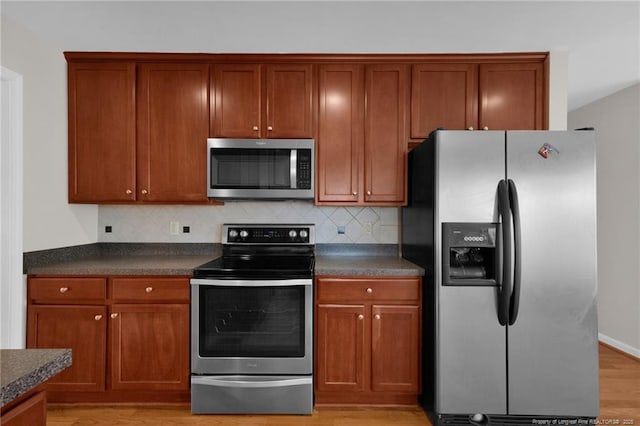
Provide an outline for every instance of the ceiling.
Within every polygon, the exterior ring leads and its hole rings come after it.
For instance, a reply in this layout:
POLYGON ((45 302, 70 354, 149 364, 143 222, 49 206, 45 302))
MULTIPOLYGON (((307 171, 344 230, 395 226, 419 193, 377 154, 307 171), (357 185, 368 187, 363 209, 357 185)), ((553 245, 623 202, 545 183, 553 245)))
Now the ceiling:
POLYGON ((572 110, 634 84, 640 82, 640 1, 453 1, 443 2, 419 0, 409 1, 194 1, 3 1, 0 5, 0 13, 38 35, 46 43, 63 51, 229 52, 293 53, 450 53, 544 51, 562 51, 568 54, 568 108, 572 110))

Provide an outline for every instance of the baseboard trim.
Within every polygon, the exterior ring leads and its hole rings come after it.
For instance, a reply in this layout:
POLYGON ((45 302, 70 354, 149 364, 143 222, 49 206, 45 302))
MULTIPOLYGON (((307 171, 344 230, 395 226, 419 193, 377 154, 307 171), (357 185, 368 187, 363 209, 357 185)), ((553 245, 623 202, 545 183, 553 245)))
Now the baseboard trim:
POLYGON ((632 346, 619 341, 603 334, 599 332, 598 337, 600 342, 633 358, 636 360, 640 361, 640 349, 632 347, 632 346))

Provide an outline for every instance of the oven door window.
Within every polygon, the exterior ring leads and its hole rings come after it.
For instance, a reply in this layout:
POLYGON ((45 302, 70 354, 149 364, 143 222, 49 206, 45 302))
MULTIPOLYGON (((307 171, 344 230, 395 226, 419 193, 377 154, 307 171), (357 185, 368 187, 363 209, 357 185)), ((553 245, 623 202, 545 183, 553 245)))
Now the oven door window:
POLYGON ((199 353, 201 357, 303 357, 305 353, 305 344, 304 285, 277 287, 240 287, 200 286, 199 291, 200 308, 199 327, 199 353))
POLYGON ((291 188, 291 149, 256 149, 210 148, 211 171, 210 182, 211 188, 272 189, 284 189, 291 188))

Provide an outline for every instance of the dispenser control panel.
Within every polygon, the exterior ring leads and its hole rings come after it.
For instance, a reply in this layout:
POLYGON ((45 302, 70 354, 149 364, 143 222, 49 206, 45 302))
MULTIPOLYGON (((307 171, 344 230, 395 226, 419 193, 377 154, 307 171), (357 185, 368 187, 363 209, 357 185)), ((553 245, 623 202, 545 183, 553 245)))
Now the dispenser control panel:
POLYGON ((497 223, 444 223, 442 229, 443 248, 442 252, 443 264, 442 285, 473 286, 484 285, 493 286, 497 285, 499 255, 496 250, 499 239, 499 228, 497 223))

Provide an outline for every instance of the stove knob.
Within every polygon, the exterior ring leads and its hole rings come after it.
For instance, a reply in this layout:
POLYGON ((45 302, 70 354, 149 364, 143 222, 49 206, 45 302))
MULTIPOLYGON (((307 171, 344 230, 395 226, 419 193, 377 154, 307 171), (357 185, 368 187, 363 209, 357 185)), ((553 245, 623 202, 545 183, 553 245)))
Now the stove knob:
POLYGON ((239 235, 238 234, 237 230, 233 229, 232 229, 230 230, 229 231, 229 237, 234 238, 235 238, 239 235))
POLYGON ((288 236, 289 234, 289 237, 293 239, 294 238, 297 236, 297 232, 294 230, 290 230, 288 236))
POLYGON ((245 230, 241 230, 239 234, 241 238, 246 238, 248 236, 248 232, 245 230))
POLYGON ((303 237, 303 239, 308 237, 308 233, 307 231, 303 229, 304 230, 300 230, 299 234, 302 239, 303 237))

